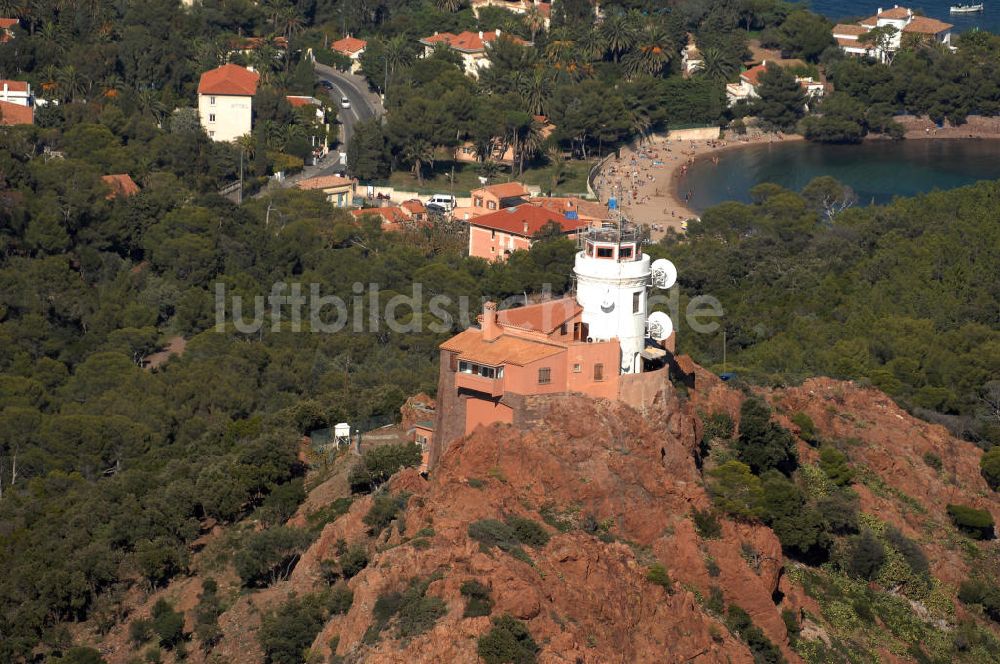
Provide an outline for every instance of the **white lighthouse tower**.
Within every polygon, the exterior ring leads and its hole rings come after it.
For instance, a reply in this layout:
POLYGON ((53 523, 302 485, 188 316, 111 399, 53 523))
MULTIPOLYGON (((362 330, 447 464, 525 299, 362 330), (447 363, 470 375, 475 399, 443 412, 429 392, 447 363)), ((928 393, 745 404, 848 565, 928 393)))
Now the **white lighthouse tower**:
POLYGON ((587 338, 591 341, 619 340, 621 348, 621 373, 638 373, 642 371, 641 354, 646 344, 647 330, 647 296, 651 281, 651 261, 649 256, 641 252, 641 234, 638 228, 621 218, 610 227, 590 229, 581 233, 581 249, 575 256, 576 300, 583 310, 582 321, 587 327, 587 338))

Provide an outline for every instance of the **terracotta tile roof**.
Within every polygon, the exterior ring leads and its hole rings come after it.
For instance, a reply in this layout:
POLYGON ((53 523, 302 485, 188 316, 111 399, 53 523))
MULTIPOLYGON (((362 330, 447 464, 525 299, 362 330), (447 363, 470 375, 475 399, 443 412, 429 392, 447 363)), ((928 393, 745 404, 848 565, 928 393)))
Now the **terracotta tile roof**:
POLYGON ((304 179, 300 181, 296 184, 297 188, 307 190, 325 189, 352 185, 355 182, 351 179, 335 175, 320 176, 304 179))
POLYGON ((551 11, 551 3, 547 2, 536 2, 535 7, 539 12, 543 16, 547 18, 550 17, 551 11))
POLYGON ((365 48, 368 43, 364 40, 349 36, 343 38, 336 41, 331 44, 331 49, 348 55, 354 54, 359 52, 365 48))
POLYGON ((0 125, 7 126, 23 124, 33 124, 33 108, 10 102, 0 101, 0 125))
POLYGON ((7 30, 18 25, 20 20, 16 18, 0 18, 0 29, 7 30))
POLYGON ((460 359, 491 366, 498 366, 508 364, 522 366, 564 352, 565 347, 559 345, 502 334, 492 341, 484 341, 481 329, 470 328, 449 339, 439 347, 445 350, 458 353, 460 359))
POLYGON ((590 224, 586 221, 578 219, 573 220, 567 219, 564 214, 539 206, 526 204, 507 208, 470 219, 468 223, 473 226, 502 231, 514 235, 525 237, 533 237, 546 225, 553 222, 559 225, 564 233, 571 233, 590 224))
POLYGON ((580 219, 603 220, 610 217, 606 206, 597 202, 584 200, 576 197, 539 197, 529 197, 528 203, 563 214, 567 211, 576 211, 580 219))
POLYGON ((296 107, 302 107, 310 105, 321 106, 322 102, 317 98, 309 96, 287 95, 286 99, 291 106, 296 107))
POLYGON ((500 326, 540 332, 548 334, 580 313, 582 309, 573 297, 560 299, 497 312, 497 321, 500 326))
POLYGON ((426 213, 426 208, 420 200, 416 199, 413 199, 402 202, 400 206, 412 214, 422 214, 426 213))
POLYGON ((756 87, 759 83, 759 76, 768 69, 766 64, 762 64, 753 67, 742 73, 741 77, 748 81, 752 85, 756 87))
POLYGON ((905 33, 910 33, 934 35, 951 30, 955 26, 932 18, 921 16, 915 16, 901 31, 905 33))
POLYGON ((860 25, 844 24, 837 24, 832 30, 832 35, 850 35, 859 36, 867 32, 867 28, 860 25))
POLYGON ((0 91, 6 84, 8 91, 28 93, 29 89, 29 85, 27 81, 8 80, 4 79, 0 81, 0 91))
POLYGON ((898 20, 906 18, 912 14, 910 9, 903 7, 899 7, 898 5, 894 7, 883 11, 877 15, 878 18, 898 20))
POLYGON ((106 199, 113 199, 119 196, 124 197, 128 197, 137 194, 140 190, 138 186, 130 176, 129 174, 114 174, 102 176, 102 180, 111 188, 111 192, 107 195, 106 199))
POLYGON ((198 94, 210 94, 240 96, 253 96, 256 92, 260 75, 236 64, 227 64, 218 68, 204 72, 201 76, 198 90, 198 94))
MULTIPOLYGON (((422 44, 433 46, 439 43, 445 43, 453 49, 470 53, 484 52, 486 45, 498 39, 500 35, 495 30, 480 32, 465 31, 456 35, 448 32, 439 33, 419 40, 422 44)), ((503 35, 515 43, 525 46, 529 43, 513 35, 503 35)))
POLYGON ((398 224, 407 221, 409 217, 401 208, 393 206, 386 206, 388 207, 370 208, 352 210, 351 214, 357 218, 367 215, 376 215, 382 217, 383 223, 392 224, 398 224))
POLYGON ((506 198, 527 197, 529 193, 520 182, 507 182, 488 186, 472 191, 473 195, 477 192, 489 193, 499 198, 506 198))

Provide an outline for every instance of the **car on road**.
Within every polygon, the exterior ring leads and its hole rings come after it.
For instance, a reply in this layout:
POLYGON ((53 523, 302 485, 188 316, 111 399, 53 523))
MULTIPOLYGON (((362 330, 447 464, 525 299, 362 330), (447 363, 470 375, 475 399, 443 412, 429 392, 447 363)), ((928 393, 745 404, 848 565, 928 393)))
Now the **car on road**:
POLYGON ((331 82, 324 79, 319 81, 319 85, 325 89, 328 90, 333 90, 334 88, 333 84, 331 82))
POLYGON ((346 97, 342 97, 341 100, 340 105, 341 107, 346 109, 351 107, 351 103, 349 99, 346 97))
POLYGON ((442 207, 445 211, 450 212, 456 207, 457 203, 455 197, 450 194, 434 194, 428 201, 428 205, 433 205, 442 207))
POLYGON ((445 216, 448 211, 444 206, 433 203, 429 203, 425 206, 429 215, 434 216, 445 216))

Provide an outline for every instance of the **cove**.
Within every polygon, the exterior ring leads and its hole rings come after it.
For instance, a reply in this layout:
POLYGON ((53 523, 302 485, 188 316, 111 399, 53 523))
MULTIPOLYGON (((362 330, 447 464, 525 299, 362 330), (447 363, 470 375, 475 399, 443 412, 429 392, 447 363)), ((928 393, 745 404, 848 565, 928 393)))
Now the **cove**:
POLYGON ((857 195, 859 205, 888 203, 892 198, 964 186, 982 180, 1000 179, 1000 139, 906 139, 898 141, 871 140, 858 145, 824 145, 804 141, 743 146, 719 152, 717 165, 710 156, 698 159, 676 183, 680 201, 690 192, 689 207, 697 213, 725 201, 750 202, 749 190, 759 183, 770 182, 798 191, 815 177, 829 175, 853 188, 857 195))

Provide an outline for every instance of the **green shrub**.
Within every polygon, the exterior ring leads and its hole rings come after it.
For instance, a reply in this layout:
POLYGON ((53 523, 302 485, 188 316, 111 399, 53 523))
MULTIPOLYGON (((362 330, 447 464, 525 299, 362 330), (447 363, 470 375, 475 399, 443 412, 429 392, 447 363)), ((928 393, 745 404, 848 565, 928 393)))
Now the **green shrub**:
POLYGON ((364 637, 365 643, 376 643, 380 634, 395 617, 396 620, 396 635, 400 638, 408 638, 427 632, 440 617, 446 613, 445 603, 439 598, 425 595, 431 580, 412 579, 407 589, 403 592, 391 592, 378 597, 373 608, 374 622, 364 637))
POLYGON ((730 631, 746 643, 752 654, 755 664, 777 664, 785 661, 778 647, 771 642, 760 628, 754 625, 748 613, 739 606, 732 605, 728 608, 725 622, 730 631))
POLYGON ((712 585, 709 590, 709 594, 705 601, 705 609, 717 615, 721 616, 725 609, 725 605, 723 593, 720 587, 712 585))
POLYGON ((177 541, 173 538, 160 537, 153 540, 140 541, 136 546, 135 559, 140 572, 153 588, 164 585, 169 579, 186 568, 187 564, 187 558, 185 550, 178 545, 177 541))
POLYGON ((947 512, 953 523, 960 531, 975 539, 982 540, 994 538, 994 522, 990 512, 958 504, 947 504, 947 512))
POLYGON ((664 588, 668 594, 673 593, 673 583, 669 576, 667 571, 663 565, 659 563, 655 563, 648 567, 646 575, 647 580, 664 588))
POLYGON ((723 411, 719 411, 702 418, 703 426, 703 432, 701 444, 704 452, 707 452, 713 440, 719 439, 724 440, 730 440, 734 432, 734 424, 730 415, 723 411))
POLYGON ((353 493, 371 491, 384 483, 394 474, 403 468, 419 466, 422 461, 422 449, 417 443, 405 443, 403 444, 378 446, 366 450, 361 461, 352 469, 349 475, 349 482, 353 493))
POLYGON ((854 476, 854 471, 848 464, 848 460, 847 456, 835 448, 828 446, 824 446, 820 452, 819 466, 831 481, 838 486, 847 486, 852 483, 854 476))
POLYGON ((168 602, 161 598, 154 605, 151 612, 152 616, 151 626, 153 630, 159 639, 160 644, 169 649, 178 645, 184 638, 184 614, 174 610, 168 602))
POLYGON ((786 628, 790 642, 793 646, 798 638, 801 631, 801 625, 795 611, 786 608, 782 611, 781 616, 786 628))
POLYGON ((722 533, 722 528, 720 523, 713 510, 709 509, 703 510, 694 509, 691 514, 691 517, 697 532, 703 539, 717 539, 721 537, 722 533))
POLYGON ((930 572, 929 562, 926 556, 918 544, 904 535, 896 527, 889 525, 886 530, 886 540, 900 553, 910 569, 915 575, 927 577, 930 572))
POLYGON ((265 653, 265 663, 270 664, 301 664, 305 659, 304 652, 308 649, 323 626, 326 617, 323 604, 323 597, 317 593, 297 598, 293 596, 274 611, 265 615, 258 631, 258 640, 265 653))
POLYGON ((217 620, 224 610, 221 600, 218 595, 218 587, 216 581, 211 578, 206 578, 202 585, 202 591, 199 596, 199 602, 195 610, 195 635, 206 650, 210 649, 222 638, 222 632, 217 620))
POLYGON ((493 603, 490 590, 488 587, 476 580, 468 580, 463 583, 460 589, 460 593, 466 598, 466 604, 463 617, 472 617, 487 616, 492 612, 493 603))
POLYGON ((101 655, 100 651, 89 647, 71 647, 60 657, 49 658, 45 661, 49 664, 106 664, 106 660, 101 655))
POLYGON ((338 560, 342 574, 345 579, 352 578, 369 565, 369 558, 366 548, 361 544, 355 544, 350 546, 342 556, 338 560))
POLYGON ((296 511, 305 498, 304 479, 296 478, 288 482, 275 486, 265 499, 258 511, 263 522, 268 525, 280 525, 287 521, 296 511))
POLYGON ((490 631, 478 638, 477 652, 486 664, 534 664, 537 653, 540 649, 531 636, 525 624, 509 615, 493 618, 493 626, 490 631))
POLYGON ((705 561, 706 569, 709 576, 715 578, 721 575, 721 569, 715 559, 711 557, 707 557, 705 561))
POLYGON ((512 530, 514 537, 519 543, 534 547, 542 547, 546 545, 551 537, 541 524, 534 520, 518 516, 512 516, 507 519, 507 523, 512 530))
POLYGON ((988 582, 972 579, 961 582, 958 593, 958 599, 968 605, 981 605, 985 614, 995 621, 1000 622, 1000 588, 988 582))
POLYGON ((344 514, 348 512, 353 500, 347 497, 343 497, 337 499, 306 516, 306 520, 310 531, 317 533, 321 531, 327 524, 331 523, 344 514))
POLYGON ((885 548, 872 531, 865 529, 861 534, 853 538, 849 550, 849 557, 847 563, 847 572, 851 577, 867 580, 873 580, 877 575, 886 559, 885 548))
POLYGON ((941 471, 943 467, 943 463, 941 457, 935 453, 929 451, 924 453, 923 460, 926 465, 937 471, 941 471))
POLYGON ((375 497, 371 507, 363 518, 363 522, 369 527, 369 533, 375 537, 382 533, 405 507, 408 501, 409 495, 404 493, 398 494, 382 493, 375 497))
POLYGON ((789 476, 797 466, 797 456, 794 439, 787 430, 771 421, 771 411, 767 404, 757 397, 752 397, 745 400, 741 406, 739 432, 735 447, 739 460, 747 465, 756 476, 767 470, 776 469, 789 476))
POLYGON ((235 568, 245 586, 252 587, 270 585, 284 578, 291 572, 298 560, 301 552, 308 544, 311 538, 307 532, 294 528, 279 526, 251 534, 234 557, 235 568))
POLYGON ((549 536, 542 526, 533 520, 521 517, 513 516, 508 518, 507 523, 492 519, 479 520, 470 524, 468 528, 468 533, 471 538, 479 542, 484 549, 496 547, 529 564, 533 564, 530 558, 519 545, 524 544, 532 546, 543 546, 549 541, 549 536))
POLYGON ((327 606, 331 614, 338 615, 342 615, 348 613, 353 603, 353 593, 346 584, 342 583, 335 586, 331 589, 327 603, 327 606))
POLYGON ((133 644, 140 645, 149 640, 153 634, 153 630, 151 621, 146 619, 137 618, 130 623, 129 628, 129 637, 133 644))
POLYGON ((805 413, 800 411, 793 414, 790 419, 799 429, 799 435, 803 440, 813 446, 818 440, 813 420, 805 413))
POLYGON ((738 519, 753 520, 759 518, 763 511, 763 491, 759 477, 755 476, 747 464, 735 460, 731 460, 708 472, 711 480, 708 488, 716 507, 721 511, 738 519))
POLYGON ((1000 487, 1000 446, 994 446, 984 453, 980 459, 980 467, 982 475, 990 487, 995 491, 1000 487))

